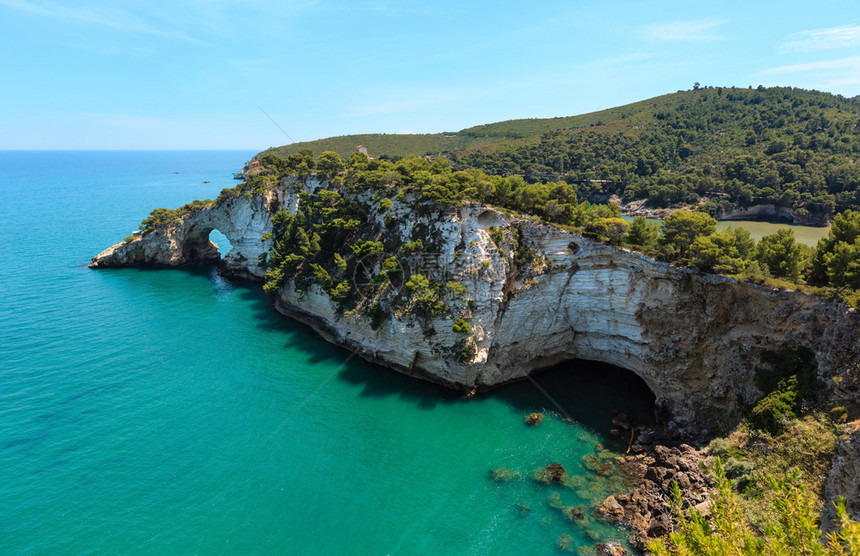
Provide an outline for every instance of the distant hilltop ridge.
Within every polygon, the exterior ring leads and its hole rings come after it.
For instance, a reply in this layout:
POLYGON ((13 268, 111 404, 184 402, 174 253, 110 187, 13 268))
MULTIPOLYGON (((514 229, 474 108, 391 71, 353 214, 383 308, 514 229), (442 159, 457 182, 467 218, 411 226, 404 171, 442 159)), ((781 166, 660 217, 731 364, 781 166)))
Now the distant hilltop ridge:
MULTIPOLYGON (((309 148, 316 154, 333 150, 346 160, 360 144, 371 156, 394 161, 409 154, 449 157, 455 168, 475 167, 497 175, 522 175, 528 182, 562 180, 575 185, 580 198, 604 202, 614 195, 623 203, 646 202, 639 210, 694 207, 717 218, 744 213, 765 218, 782 217, 793 223, 824 226, 839 211, 860 209, 860 166, 854 162, 860 157, 860 99, 793 88, 758 88, 700 87, 592 113, 569 117, 511 120, 435 134, 367 134, 340 136, 270 148, 256 155, 253 161, 270 153, 283 158, 309 148), (750 207, 769 207, 759 212, 750 207)), ((247 165, 242 176, 253 169, 247 165)))

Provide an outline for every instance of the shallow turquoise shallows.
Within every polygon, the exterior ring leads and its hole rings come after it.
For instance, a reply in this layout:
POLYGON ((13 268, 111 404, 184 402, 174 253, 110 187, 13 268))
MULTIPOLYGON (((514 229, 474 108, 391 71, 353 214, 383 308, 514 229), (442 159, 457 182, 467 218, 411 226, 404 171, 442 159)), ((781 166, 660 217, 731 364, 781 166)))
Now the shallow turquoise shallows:
POLYGON ((543 387, 574 419, 562 421, 559 409, 527 381, 466 401, 445 390, 360 361, 272 311, 258 284, 227 281, 208 268, 181 270, 91 270, 85 267, 93 255, 129 234, 153 207, 175 207, 197 198, 214 198, 253 152, 0 152, 0 540, 3 554, 530 554, 558 554, 557 539, 569 533, 574 547, 625 538, 626 532, 593 519, 572 522, 546 501, 556 491, 565 505, 588 505, 606 495, 601 478, 584 466, 600 442, 609 445, 610 409, 648 413, 649 396, 629 372, 575 361, 538 376, 543 387), (560 461, 576 478, 573 486, 539 484, 531 478, 535 467, 560 461), (522 474, 509 483, 493 482, 488 471, 503 466, 522 474), (540 427, 528 428, 522 419, 531 411, 549 412, 540 427))

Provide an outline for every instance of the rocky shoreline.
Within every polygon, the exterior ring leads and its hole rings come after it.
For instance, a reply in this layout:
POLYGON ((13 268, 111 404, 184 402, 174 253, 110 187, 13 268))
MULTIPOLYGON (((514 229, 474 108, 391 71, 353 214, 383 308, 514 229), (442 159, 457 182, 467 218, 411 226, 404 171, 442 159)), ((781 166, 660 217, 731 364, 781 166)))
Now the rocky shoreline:
MULTIPOLYGON (((612 418, 613 429, 609 433, 628 446, 626 453, 614 459, 613 464, 623 478, 624 488, 608 496, 593 510, 594 516, 608 522, 628 527, 630 531, 628 540, 635 549, 646 553, 648 545, 652 540, 666 536, 674 530, 675 521, 671 501, 671 485, 676 482, 679 486, 684 508, 694 508, 706 516, 710 514, 710 500, 716 484, 715 479, 705 470, 710 461, 710 451, 707 447, 696 448, 689 444, 694 439, 678 437, 677 432, 633 423, 621 412, 612 418)), ((610 554, 624 554, 617 551, 610 554)))
MULTIPOLYGON (((824 227, 829 224, 825 219, 809 214, 799 214, 791 208, 769 204, 744 207, 736 207, 713 216, 719 221, 751 220, 817 227, 824 227)), ((600 201, 616 204, 623 215, 631 217, 641 217, 661 220, 680 209, 697 210, 705 203, 669 208, 656 208, 647 206, 647 200, 639 200, 626 203, 617 195, 611 195, 600 201)))
POLYGON ((687 444, 672 446, 655 444, 647 447, 638 444, 639 453, 624 456, 619 463, 624 473, 635 486, 628 492, 609 497, 594 512, 599 517, 626 525, 631 528, 630 543, 639 550, 645 551, 651 540, 666 536, 673 531, 674 519, 670 502, 672 482, 677 482, 681 491, 684 507, 694 508, 707 516, 710 512, 710 496, 716 481, 701 468, 708 456, 707 449, 699 450, 687 444))

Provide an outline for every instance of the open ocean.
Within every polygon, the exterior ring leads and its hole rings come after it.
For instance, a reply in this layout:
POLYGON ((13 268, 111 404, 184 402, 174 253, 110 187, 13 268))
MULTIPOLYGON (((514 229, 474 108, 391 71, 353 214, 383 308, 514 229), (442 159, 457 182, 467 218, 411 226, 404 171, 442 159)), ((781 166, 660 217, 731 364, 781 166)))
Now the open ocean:
POLYGON ((258 284, 223 279, 210 266, 176 270, 89 270, 90 257, 130 234, 150 210, 217 196, 254 152, 214 151, 0 151, 0 542, 2 554, 460 554, 555 555, 560 535, 572 535, 573 547, 626 538, 627 531, 588 519, 572 523, 546 501, 556 491, 565 505, 589 505, 602 498, 601 480, 580 461, 608 442, 610 409, 648 413, 648 395, 630 373, 592 363, 572 362, 537 378, 575 420, 564 423, 554 405, 529 382, 514 384, 465 402, 451 392, 360 361, 272 311, 258 284), (558 461, 579 478, 576 488, 538 484, 530 478, 534 468, 558 461), (522 478, 505 484, 490 480, 488 470, 502 465, 521 473, 522 478), (531 411, 547 411, 549 417, 537 428, 524 426, 523 417, 531 411))

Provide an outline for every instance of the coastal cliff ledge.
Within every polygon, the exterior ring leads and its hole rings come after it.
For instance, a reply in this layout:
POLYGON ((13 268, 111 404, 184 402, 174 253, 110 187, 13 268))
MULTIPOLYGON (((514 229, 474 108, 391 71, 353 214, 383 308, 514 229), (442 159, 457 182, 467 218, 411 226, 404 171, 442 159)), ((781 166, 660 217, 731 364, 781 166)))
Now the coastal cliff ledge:
POLYGON ((349 284, 350 291, 334 294, 325 277, 313 281, 286 277, 275 292, 275 309, 312 327, 328 340, 393 369, 467 391, 482 390, 526 377, 529 373, 573 358, 600 361, 628 369, 643 379, 655 395, 661 423, 688 435, 700 435, 737 424, 744 410, 762 396, 753 379, 765 352, 800 347, 813 354, 822 379, 832 377, 860 358, 860 317, 844 305, 792 291, 779 291, 725 277, 677 267, 491 207, 470 203, 455 207, 440 205, 415 211, 416 199, 408 195, 390 199, 380 209, 378 193, 349 194, 343 187, 312 176, 302 181, 287 177, 263 192, 247 193, 204 206, 168 226, 160 227, 132 241, 116 244, 93 258, 92 268, 128 266, 178 267, 219 261, 222 272, 259 280, 266 279, 266 257, 273 248, 272 231, 277 214, 297 215, 304 202, 331 190, 367 207, 366 218, 349 238, 380 247, 346 257, 343 274, 330 280, 349 284), (207 236, 214 228, 224 233, 234 248, 222 259, 207 236), (429 310, 415 299, 419 286, 434 294, 437 310, 429 310), (428 286, 413 282, 416 276, 425 278, 428 286))

